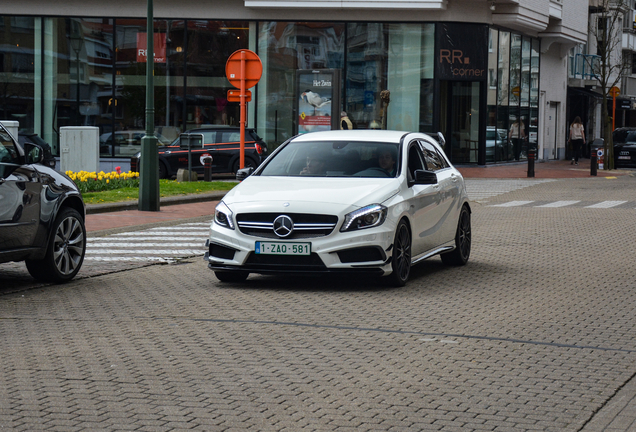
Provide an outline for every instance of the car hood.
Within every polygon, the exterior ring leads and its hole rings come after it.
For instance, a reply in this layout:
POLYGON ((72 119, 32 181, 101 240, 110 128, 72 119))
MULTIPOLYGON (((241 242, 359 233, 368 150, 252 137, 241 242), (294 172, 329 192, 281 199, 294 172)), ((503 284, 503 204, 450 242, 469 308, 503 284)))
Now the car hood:
POLYGON ((370 204, 381 203, 397 193, 400 184, 398 179, 346 178, 322 178, 251 176, 231 190, 222 200, 231 208, 239 208, 243 211, 280 211, 318 213, 339 213, 362 207, 370 204))

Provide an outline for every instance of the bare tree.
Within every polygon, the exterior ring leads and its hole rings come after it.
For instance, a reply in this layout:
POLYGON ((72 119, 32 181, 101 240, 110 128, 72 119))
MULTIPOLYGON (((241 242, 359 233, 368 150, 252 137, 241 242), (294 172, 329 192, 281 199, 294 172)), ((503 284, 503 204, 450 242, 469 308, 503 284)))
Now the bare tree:
POLYGON ((612 120, 608 111, 608 99, 610 95, 610 90, 619 83, 630 67, 628 59, 623 57, 622 50, 623 19, 626 12, 630 10, 630 0, 590 0, 590 8, 589 31, 591 38, 589 49, 590 53, 596 50, 597 57, 587 57, 588 64, 600 86, 602 98, 602 108, 601 112, 603 129, 605 162, 604 169, 614 169, 614 156, 612 134, 612 120))

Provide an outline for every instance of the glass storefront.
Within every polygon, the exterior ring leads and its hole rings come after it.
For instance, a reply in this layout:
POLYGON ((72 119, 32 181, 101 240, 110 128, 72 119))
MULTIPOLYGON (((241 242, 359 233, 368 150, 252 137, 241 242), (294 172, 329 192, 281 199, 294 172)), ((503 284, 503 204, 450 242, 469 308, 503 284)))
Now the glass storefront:
MULTIPOLYGON (((239 104, 227 102, 227 91, 233 88, 225 76, 225 61, 236 50, 249 48, 257 52, 263 63, 263 74, 248 108, 248 126, 254 127, 272 149, 297 132, 300 120, 299 97, 310 103, 299 79, 303 71, 335 71, 339 88, 326 92, 335 100, 322 100, 324 115, 337 116, 344 110, 355 128, 381 128, 427 132, 443 131, 447 137, 447 152, 454 163, 481 163, 485 146, 485 164, 526 158, 528 150, 537 147, 538 133, 539 40, 477 24, 394 23, 264 22, 156 19, 154 24, 155 68, 155 130, 161 144, 171 142, 183 131, 211 124, 239 125, 239 104), (459 34, 463 54, 436 52, 436 37, 459 34), (436 65, 443 60, 465 62, 462 66, 452 65, 451 75, 441 75, 436 65)), ((0 73, 2 80, 0 99, 0 118, 19 121, 21 131, 33 131, 52 144, 53 152, 59 156, 59 127, 75 125, 100 127, 100 156, 126 158, 138 151, 145 128, 146 19, 0 17, 0 73)))
POLYGON ((528 151, 537 149, 538 141, 539 59, 539 40, 504 31, 489 29, 488 62, 489 73, 488 82, 486 140, 487 162, 497 162, 527 159, 528 151))

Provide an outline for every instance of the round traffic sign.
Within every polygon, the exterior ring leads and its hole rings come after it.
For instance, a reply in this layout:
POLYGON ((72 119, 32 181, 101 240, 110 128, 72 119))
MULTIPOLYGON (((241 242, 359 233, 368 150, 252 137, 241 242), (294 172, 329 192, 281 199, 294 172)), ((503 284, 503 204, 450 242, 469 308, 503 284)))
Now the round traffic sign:
POLYGON ((263 67, 260 59, 256 53, 250 50, 245 49, 239 50, 230 55, 226 63, 226 75, 230 83, 237 88, 241 88, 241 79, 245 79, 245 89, 250 88, 256 85, 262 76, 263 67), (242 63, 244 63, 244 76, 242 76, 242 63))
POLYGON ((620 88, 615 86, 614 86, 610 89, 609 93, 612 97, 616 97, 620 95, 620 88))

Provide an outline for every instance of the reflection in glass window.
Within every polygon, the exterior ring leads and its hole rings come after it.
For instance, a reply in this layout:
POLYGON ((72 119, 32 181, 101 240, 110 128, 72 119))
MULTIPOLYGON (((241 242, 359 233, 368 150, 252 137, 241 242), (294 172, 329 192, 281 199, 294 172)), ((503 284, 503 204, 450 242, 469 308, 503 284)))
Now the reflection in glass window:
MULTIPOLYGON (((296 102, 295 85, 296 70, 321 69, 326 68, 343 69, 344 47, 344 24, 313 22, 264 22, 259 24, 259 55, 263 63, 263 75, 257 87, 258 95, 258 132, 269 145, 271 150, 288 138, 292 136, 294 128, 293 122, 295 117, 294 108, 296 102)), ((339 112, 341 106, 334 109, 339 112)))

